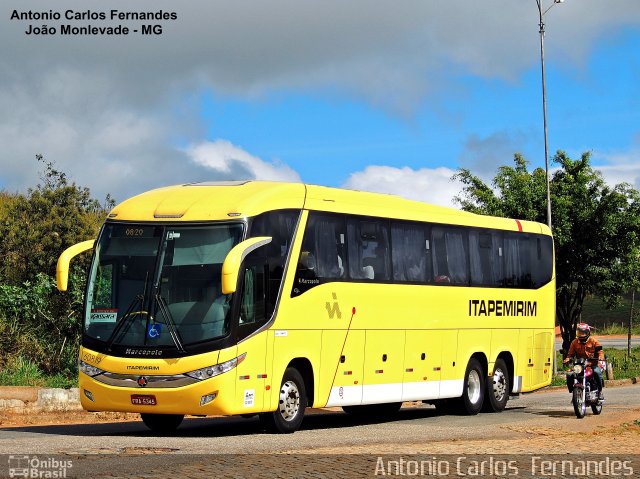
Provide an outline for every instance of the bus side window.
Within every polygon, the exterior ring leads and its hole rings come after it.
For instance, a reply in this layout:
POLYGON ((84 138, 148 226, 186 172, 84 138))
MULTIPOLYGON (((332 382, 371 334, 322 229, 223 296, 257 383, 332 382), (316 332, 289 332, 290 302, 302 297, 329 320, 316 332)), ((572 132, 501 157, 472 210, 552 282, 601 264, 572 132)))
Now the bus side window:
POLYGON ((292 297, 301 294, 315 286, 324 282, 344 279, 346 264, 345 237, 344 217, 340 215, 327 215, 310 213, 304 236, 292 292, 292 297))
POLYGON ((434 279, 436 283, 469 284, 469 271, 467 257, 467 251, 468 245, 466 237, 466 231, 459 228, 445 228, 437 226, 433 228, 432 233, 434 248, 433 269, 434 267, 434 279))
POLYGON ((535 240, 526 236, 521 235, 518 239, 518 245, 520 252, 521 270, 520 287, 533 288, 532 271, 531 263, 533 251, 535 248, 535 240))
POLYGON ((430 252, 428 241, 425 233, 426 229, 424 225, 397 222, 392 224, 391 229, 391 237, 393 280, 401 282, 426 283, 428 279, 427 276, 429 270, 430 252))
POLYGON ((344 218, 318 217, 314 223, 312 236, 313 244, 309 246, 315 253, 316 277, 326 279, 335 279, 342 278, 344 274, 344 268, 342 259, 344 246, 344 218))
POLYGON ((531 272, 533 287, 537 288, 551 281, 552 271, 553 245, 551 237, 542 236, 538 236, 534 239, 532 239, 533 244, 530 252, 531 260, 531 272))
POLYGON ((526 288, 530 288, 534 287, 532 276, 532 271, 531 262, 535 247, 536 241, 528 235, 521 233, 516 234, 512 233, 505 234, 504 243, 505 256, 504 260, 505 282, 505 286, 509 287, 526 288))
POLYGON ((352 217, 348 219, 347 226, 348 249, 349 253, 349 271, 351 279, 364 279, 380 281, 387 281, 391 280, 390 269, 389 232, 388 223, 385 219, 361 219, 352 217))
POLYGON ((245 273, 244 277, 245 285, 243 292, 241 308, 241 319, 245 322, 253 322, 258 323, 269 320, 274 312, 284 273, 284 267, 293 238, 293 233, 300 213, 296 210, 279 210, 261 214, 254 219, 251 225, 250 237, 265 236, 272 236, 272 241, 263 247, 257 249, 248 255, 245 261, 245 273))
POLYGON ((264 265, 255 264, 245 268, 240 315, 240 324, 250 324, 261 323, 266 320, 265 297, 265 290, 264 265))
POLYGON ((502 263, 502 240, 501 235, 497 232, 490 232, 473 229, 469 231, 469 249, 471 281, 472 286, 499 286, 503 284, 502 263))
POLYGON ((512 234, 505 234, 504 243, 504 285, 507 287, 516 287, 520 285, 519 281, 521 277, 522 273, 521 269, 520 252, 518 245, 517 237, 512 234))

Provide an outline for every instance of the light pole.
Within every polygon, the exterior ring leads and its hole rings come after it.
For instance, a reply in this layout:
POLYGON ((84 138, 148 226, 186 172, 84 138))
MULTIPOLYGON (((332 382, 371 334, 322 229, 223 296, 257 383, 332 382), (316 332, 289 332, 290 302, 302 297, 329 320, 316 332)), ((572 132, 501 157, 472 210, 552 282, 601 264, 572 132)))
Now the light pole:
MULTIPOLYGON (((546 83, 544 57, 544 36, 545 32, 544 15, 556 4, 561 3, 565 0, 554 0, 548 8, 543 11, 542 0, 536 0, 539 13, 540 54, 541 62, 542 99, 543 107, 544 140, 545 160, 546 204, 547 202, 547 223, 550 230, 552 226, 550 189, 549 170, 548 147, 548 133, 547 122, 546 99, 546 83)), ((553 372, 554 376, 558 373, 558 368, 556 354, 554 345, 553 364, 553 372)))
POLYGON ((542 89, 543 116, 544 132, 545 166, 546 193, 547 205, 547 223, 550 229, 552 228, 551 213, 550 182, 549 177, 548 140, 547 118, 546 103, 546 81, 545 74, 544 51, 544 36, 545 32, 544 15, 556 4, 561 3, 565 0, 553 0, 553 2, 548 8, 543 11, 542 0, 536 0, 537 5, 539 12, 539 22, 541 69, 542 89))

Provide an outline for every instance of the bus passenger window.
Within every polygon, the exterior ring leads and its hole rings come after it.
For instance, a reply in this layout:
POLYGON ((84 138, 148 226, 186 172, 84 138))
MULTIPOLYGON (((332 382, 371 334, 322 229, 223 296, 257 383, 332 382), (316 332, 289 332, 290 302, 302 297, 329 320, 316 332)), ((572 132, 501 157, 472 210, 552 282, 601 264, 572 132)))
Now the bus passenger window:
POLYGON ((349 272, 351 279, 366 279, 380 281, 387 281, 391 279, 390 271, 389 236, 387 222, 383 220, 374 221, 354 218, 349 218, 347 226, 348 247, 349 255, 349 272))
POLYGON ((504 244, 505 256, 504 260, 505 276, 505 286, 509 287, 524 288, 532 288, 531 263, 531 250, 532 243, 535 244, 526 234, 505 234, 504 244))
POLYGON ((296 274, 292 291, 292 296, 297 296, 317 285, 326 282, 344 279, 346 262, 344 217, 340 215, 330 215, 310 213, 307 223, 297 267, 296 274))
POLYGON ((461 229, 434 227, 432 233, 434 249, 433 267, 435 283, 469 284, 469 274, 467 258, 467 251, 466 232, 461 229))
POLYGON ((532 286, 537 288, 546 284, 551 280, 552 270, 553 246, 551 237, 539 236, 534 239, 534 246, 531 250, 531 266, 532 286))
POLYGON ((502 239, 499 233, 474 230, 469 230, 469 237, 470 268, 471 276, 471 282, 473 286, 499 286, 503 283, 502 262, 502 239))
POLYGON ((391 234, 393 281, 408 282, 426 283, 428 270, 429 252, 427 248, 427 241, 424 226, 408 223, 393 223, 391 229, 391 234))

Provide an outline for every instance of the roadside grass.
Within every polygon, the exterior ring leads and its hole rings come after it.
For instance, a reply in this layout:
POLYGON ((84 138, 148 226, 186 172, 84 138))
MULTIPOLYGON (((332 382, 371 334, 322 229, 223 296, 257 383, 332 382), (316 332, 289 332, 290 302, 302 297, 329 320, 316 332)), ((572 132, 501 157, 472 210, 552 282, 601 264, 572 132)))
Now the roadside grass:
MULTIPOLYGON (((600 336, 600 335, 604 336, 615 335, 621 335, 626 336, 628 333, 628 326, 623 324, 617 323, 612 323, 603 328, 594 328, 595 330, 594 335, 600 336)), ((640 335, 640 325, 632 325, 632 335, 640 335)))
MULTIPOLYGON (((608 348, 604 350, 607 360, 613 366, 614 379, 630 379, 640 377, 640 347, 631 348, 631 355, 628 357, 626 349, 620 349, 608 348)), ((561 372, 565 369, 562 365, 562 356, 558 353, 556 357, 558 368, 558 375, 553 378, 551 386, 564 386, 566 383, 565 374, 561 372)))
MULTIPOLYGON (((621 325, 627 326, 631 309, 631 294, 625 294, 618 306, 612 309, 607 309, 604 302, 596 296, 591 296, 585 299, 581 319, 591 325, 595 326, 598 334, 602 334, 602 331, 610 325, 621 325)), ((640 305, 636 305, 634 309, 636 309, 634 323, 638 322, 638 308, 640 305)))
POLYGON ((0 385, 5 386, 28 386, 58 388, 68 388, 77 387, 77 375, 71 376, 60 373, 48 375, 41 371, 35 363, 21 356, 17 356, 9 359, 0 372, 0 385))

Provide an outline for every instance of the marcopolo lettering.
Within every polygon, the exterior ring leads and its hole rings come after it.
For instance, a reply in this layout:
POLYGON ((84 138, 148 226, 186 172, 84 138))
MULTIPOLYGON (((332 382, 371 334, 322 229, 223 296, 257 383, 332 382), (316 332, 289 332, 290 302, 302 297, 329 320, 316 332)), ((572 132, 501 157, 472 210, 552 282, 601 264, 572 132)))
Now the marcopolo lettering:
POLYGON ((509 301, 503 300, 484 300, 474 299, 469 301, 469 316, 494 316, 498 317, 507 316, 537 316, 537 301, 529 301, 513 300, 509 301))

